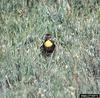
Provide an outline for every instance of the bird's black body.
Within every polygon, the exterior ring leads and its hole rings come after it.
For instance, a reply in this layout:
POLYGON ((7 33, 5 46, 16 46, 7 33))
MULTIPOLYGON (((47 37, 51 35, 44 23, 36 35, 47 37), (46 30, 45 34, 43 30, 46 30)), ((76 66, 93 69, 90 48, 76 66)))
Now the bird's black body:
POLYGON ((44 56, 50 56, 53 52, 54 51, 56 46, 55 45, 53 39, 52 41, 52 37, 51 34, 46 34, 44 40, 44 41, 41 47, 40 46, 41 51, 44 56), (52 46, 51 47, 47 47, 43 44, 48 40, 50 40, 52 44, 52 46))

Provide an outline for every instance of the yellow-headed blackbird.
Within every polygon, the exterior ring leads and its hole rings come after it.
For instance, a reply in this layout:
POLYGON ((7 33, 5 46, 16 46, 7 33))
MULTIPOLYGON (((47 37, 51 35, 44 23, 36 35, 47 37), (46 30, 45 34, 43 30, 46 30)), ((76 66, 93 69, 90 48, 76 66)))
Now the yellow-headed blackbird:
POLYGON ((54 42, 52 38, 52 35, 50 34, 45 34, 44 41, 41 47, 40 48, 42 52, 43 55, 46 56, 50 56, 53 52, 55 50, 55 46, 54 42))

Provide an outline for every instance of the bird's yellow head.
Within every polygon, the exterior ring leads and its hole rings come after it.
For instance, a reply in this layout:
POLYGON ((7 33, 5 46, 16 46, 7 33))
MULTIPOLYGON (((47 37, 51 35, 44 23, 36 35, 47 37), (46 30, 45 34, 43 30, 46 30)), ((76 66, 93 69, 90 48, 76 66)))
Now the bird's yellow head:
POLYGON ((52 46, 53 44, 51 40, 47 40, 46 42, 45 40, 44 46, 48 48, 52 46))

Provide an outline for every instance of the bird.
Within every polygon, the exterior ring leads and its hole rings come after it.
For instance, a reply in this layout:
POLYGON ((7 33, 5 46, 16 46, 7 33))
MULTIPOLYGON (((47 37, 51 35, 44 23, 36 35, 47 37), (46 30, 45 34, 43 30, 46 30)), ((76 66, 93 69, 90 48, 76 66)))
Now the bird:
POLYGON ((43 56, 48 57, 55 51, 56 46, 54 42, 51 34, 48 33, 44 35, 44 40, 40 48, 43 56))

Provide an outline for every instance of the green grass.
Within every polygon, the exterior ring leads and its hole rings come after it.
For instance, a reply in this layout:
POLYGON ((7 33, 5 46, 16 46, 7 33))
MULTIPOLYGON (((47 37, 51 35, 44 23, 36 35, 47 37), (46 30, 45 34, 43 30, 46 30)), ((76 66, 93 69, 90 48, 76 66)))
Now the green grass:
POLYGON ((71 15, 66 7, 66 2, 67 1, 63 0, 63 3, 57 4, 58 3, 51 0, 47 2, 40 2, 34 1, 33 5, 29 4, 28 7, 24 0, 1 0, 0 3, 0 98, 78 98, 79 94, 84 93, 100 93, 100 87, 99 89, 100 82, 100 78, 93 74, 93 70, 99 69, 100 63, 100 0, 87 0, 90 2, 79 0, 75 0, 71 1, 71 15), (44 34, 48 33, 48 32, 52 34, 55 38, 55 42, 57 45, 57 50, 55 55, 48 58, 43 58, 41 54, 40 47, 43 40, 42 38, 44 34))

